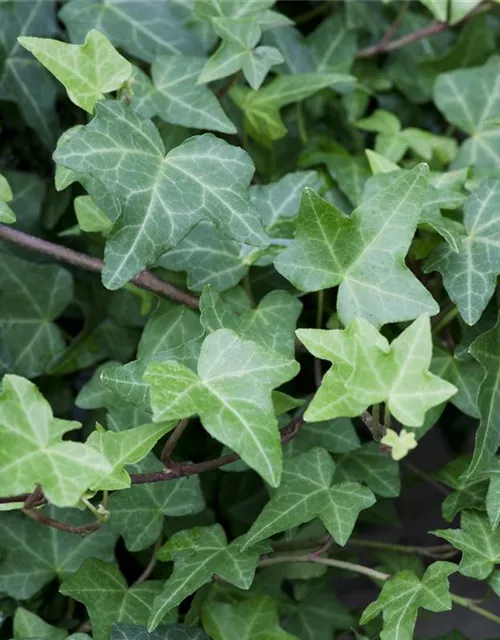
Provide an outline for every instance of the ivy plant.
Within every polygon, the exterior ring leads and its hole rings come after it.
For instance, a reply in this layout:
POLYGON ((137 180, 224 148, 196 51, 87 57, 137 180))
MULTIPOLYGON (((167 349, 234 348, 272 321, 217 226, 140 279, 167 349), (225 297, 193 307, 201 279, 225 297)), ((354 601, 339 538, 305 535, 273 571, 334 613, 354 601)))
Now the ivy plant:
POLYGON ((458 640, 500 636, 500 300, 500 0, 155 0, 2 0, 0 10, 0 640, 407 640, 423 638, 458 640), (416 492, 424 496, 425 510, 413 513, 416 492))

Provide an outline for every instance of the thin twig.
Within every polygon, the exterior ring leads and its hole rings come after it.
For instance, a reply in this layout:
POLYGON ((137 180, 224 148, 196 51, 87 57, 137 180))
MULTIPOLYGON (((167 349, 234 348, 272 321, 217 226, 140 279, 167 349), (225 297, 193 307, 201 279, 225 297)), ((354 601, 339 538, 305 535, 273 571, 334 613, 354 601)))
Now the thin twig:
POLYGON ((70 533, 85 535, 95 531, 100 528, 101 523, 97 521, 85 525, 77 526, 49 518, 41 509, 27 509, 23 508, 22 512, 30 518, 40 524, 70 533))
POLYGON ((189 422, 189 419, 182 419, 178 423, 165 444, 160 457, 163 463, 167 466, 170 462, 170 457, 178 441, 182 435, 186 428, 189 422))
POLYGON ((133 584, 134 586, 139 584, 147 580, 152 574, 156 566, 158 560, 157 553, 162 544, 162 536, 161 534, 155 544, 151 557, 147 565, 143 571, 137 579, 133 584))
MULTIPOLYGON (((101 273, 104 267, 104 261, 76 251, 67 247, 50 242, 4 225, 0 225, 0 238, 29 250, 48 255, 59 261, 83 268, 90 271, 101 273)), ((199 299, 158 278, 149 271, 145 270, 130 280, 137 287, 151 291, 156 294, 195 309, 199 309, 199 299)))
POLYGON ((34 491, 28 496, 24 502, 23 507, 25 509, 30 509, 40 502, 44 498, 42 489, 40 485, 37 485, 34 491))
POLYGON ((451 25, 447 22, 442 22, 436 21, 419 30, 412 32, 394 40, 388 42, 383 39, 377 44, 358 51, 356 58, 369 58, 384 53, 388 53, 428 37, 439 34, 452 26, 459 26, 470 19, 470 18, 491 8, 491 3, 485 3, 476 7, 455 24, 451 25))
POLYGON ((420 469, 410 462, 406 460, 403 460, 402 463, 407 469, 427 482, 443 495, 447 496, 452 492, 448 488, 444 486, 438 481, 433 478, 428 474, 420 469))
POLYGON ((380 46, 384 46, 391 41, 392 38, 397 31, 401 25, 410 5, 410 0, 405 0, 401 9, 396 18, 390 26, 382 38, 380 42, 380 46))

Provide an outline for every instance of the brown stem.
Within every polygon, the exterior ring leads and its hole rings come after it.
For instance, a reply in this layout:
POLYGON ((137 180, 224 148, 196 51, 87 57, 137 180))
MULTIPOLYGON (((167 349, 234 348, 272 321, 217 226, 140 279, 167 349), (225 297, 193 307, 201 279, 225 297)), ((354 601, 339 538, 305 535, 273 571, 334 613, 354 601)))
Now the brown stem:
POLYGON ((148 579, 152 574, 156 566, 158 560, 157 556, 157 552, 162 544, 162 534, 160 536, 155 544, 151 557, 147 565, 143 571, 137 579, 133 584, 134 585, 140 584, 148 579))
MULTIPOLYGON (((48 255, 60 261, 98 273, 102 272, 104 265, 103 261, 76 251, 67 247, 50 242, 4 225, 0 225, 0 238, 29 250, 48 255)), ((140 288, 148 290, 156 294, 195 309, 199 309, 199 302, 198 298, 187 293, 167 282, 160 279, 149 271, 145 270, 130 280, 133 284, 140 288)))
POLYGON ((380 42, 380 46, 384 46, 389 43, 394 35, 397 31, 401 25, 406 14, 409 8, 410 0, 405 0, 405 1, 401 10, 382 38, 380 42))
MULTIPOLYGON (((405 35, 395 40, 387 41, 384 38, 377 44, 358 51, 357 58, 369 58, 384 53, 388 53, 433 35, 437 35, 451 26, 448 22, 442 22, 436 21, 423 28, 414 32, 405 35)), ((468 20, 473 16, 486 11, 491 8, 491 3, 485 3, 478 6, 471 11, 453 26, 459 26, 468 20)))
POLYGON ((168 467, 171 462, 170 457, 178 441, 187 427, 189 421, 188 419, 184 419, 179 421, 179 422, 165 444, 160 457, 163 463, 168 467))
POLYGON ((40 509, 27 509, 23 508, 22 512, 30 518, 40 524, 44 525, 63 531, 71 533, 85 535, 95 531, 100 528, 101 523, 96 521, 82 526, 76 526, 50 518, 40 509))

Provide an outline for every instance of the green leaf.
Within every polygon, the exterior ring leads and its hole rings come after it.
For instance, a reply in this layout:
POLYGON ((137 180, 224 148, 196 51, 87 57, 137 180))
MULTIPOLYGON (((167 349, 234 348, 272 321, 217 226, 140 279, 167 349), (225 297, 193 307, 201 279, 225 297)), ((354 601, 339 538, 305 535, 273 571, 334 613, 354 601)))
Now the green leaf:
POLYGON ((90 488, 94 490, 116 490, 129 488, 131 484, 130 476, 125 469, 125 465, 136 463, 143 459, 151 450, 159 439, 175 427, 176 421, 168 422, 147 424, 117 433, 111 431, 97 430, 92 433, 87 440, 87 445, 107 459, 111 466, 111 471, 95 480, 90 488))
POLYGON ((475 509, 482 510, 484 507, 487 488, 487 482, 479 480, 479 476, 469 477, 466 472, 470 464, 470 456, 463 456, 453 460, 433 476, 439 481, 455 490, 446 497, 441 506, 441 510, 444 518, 448 521, 452 521, 455 516, 461 511, 465 509, 475 509))
POLYGON ((433 531, 433 534, 446 540, 456 548, 463 552, 459 566, 459 570, 463 575, 480 579, 486 579, 492 572, 496 563, 500 562, 500 530, 493 530, 488 520, 487 516, 474 511, 463 511, 461 515, 461 529, 442 529, 433 531))
POLYGON ((108 216, 97 206, 90 196, 78 196, 74 201, 74 206, 75 212, 80 229, 85 232, 96 233, 108 233, 112 226, 112 222, 108 216))
POLYGON ((455 169, 471 165, 479 167, 486 166, 500 166, 500 130, 494 119, 500 117, 500 86, 497 81, 500 70, 500 57, 494 56, 484 66, 468 69, 460 69, 440 75, 434 86, 434 102, 449 122, 471 136, 464 142, 454 163, 455 169))
POLYGON ((289 104, 303 100, 324 88, 349 84, 355 80, 352 76, 333 73, 313 73, 290 76, 281 76, 273 80, 264 87, 256 91, 240 86, 233 87, 229 93, 230 97, 243 111, 248 134, 261 143, 266 145, 285 136, 287 131, 279 113, 281 108, 289 104))
POLYGON ((121 623, 112 625, 110 640, 209 640, 208 636, 199 628, 189 627, 185 625, 175 624, 157 628, 156 631, 148 632, 146 628, 140 625, 121 623))
POLYGON ((495 454, 500 444, 500 434, 499 425, 496 417, 500 401, 500 387, 498 377, 500 350, 500 317, 493 328, 476 338, 472 343, 469 350, 472 356, 483 366, 485 375, 480 384, 477 399, 481 421, 477 432, 473 458, 468 472, 470 476, 491 460, 495 454))
POLYGON ((174 561, 174 569, 164 586, 162 593, 156 598, 148 624, 148 629, 152 630, 157 627, 165 613, 182 602, 185 598, 196 591, 211 580, 214 573, 241 589, 248 589, 252 583, 259 555, 267 550, 267 545, 260 545, 248 551, 243 550, 240 539, 235 540, 228 545, 222 527, 217 524, 209 527, 197 528, 175 533, 157 553, 158 559, 162 561, 174 561))
POLYGON ((208 134, 191 138, 165 155, 163 143, 157 130, 151 121, 143 119, 125 105, 104 101, 96 105, 96 116, 92 122, 59 143, 53 159, 74 171, 88 173, 99 180, 121 201, 122 213, 110 232, 106 246, 103 281, 108 288, 117 289, 171 247, 175 246, 201 219, 208 218, 229 236, 247 243, 259 245, 265 244, 265 238, 256 212, 248 201, 248 186, 254 170, 251 160, 244 151, 208 134))
POLYGON ((213 333, 220 329, 230 329, 241 338, 247 340, 252 340, 269 352, 293 361, 295 353, 295 341, 294 334, 297 321, 302 309, 302 305, 298 299, 286 291, 275 290, 266 295, 260 302, 256 309, 250 309, 242 313, 237 313, 212 287, 206 286, 200 299, 201 323, 208 333, 213 333))
POLYGON ((399 496, 401 489, 399 466, 388 456, 380 451, 380 446, 374 442, 368 442, 343 456, 337 462, 334 479, 338 482, 364 482, 375 494, 389 498, 393 498, 399 496))
POLYGON ((279 626, 279 615, 274 600, 268 596, 259 596, 236 604, 228 604, 220 602, 212 602, 203 607, 202 612, 203 625, 214 640, 231 640, 236 637, 242 640, 255 640, 259 638, 266 638, 266 640, 298 640, 297 637, 286 632, 279 626))
POLYGON ((198 364, 198 373, 175 361, 153 362, 147 368, 144 380, 149 384, 155 421, 184 418, 198 413, 204 427, 212 436, 235 451, 272 486, 277 486, 280 480, 282 456, 278 429, 271 400, 271 390, 295 376, 299 368, 297 363, 265 350, 254 342, 241 340, 233 331, 221 329, 208 336, 203 343, 198 364))
POLYGON ((14 213, 7 203, 13 199, 13 193, 11 188, 6 178, 0 173, 0 222, 8 224, 12 223, 16 221, 16 217, 14 213))
POLYGON ((438 310, 435 301, 404 264, 404 258, 413 237, 419 218, 428 170, 426 165, 420 165, 411 171, 396 179, 386 188, 361 204, 349 218, 310 189, 304 190, 298 222, 296 239, 276 258, 275 265, 278 271, 302 291, 314 291, 340 285, 337 304, 340 319, 346 325, 354 316, 361 316, 378 326, 390 322, 410 320, 424 313, 435 314, 438 310))
POLYGON ((324 448, 331 453, 343 454, 360 448, 360 441, 351 420, 340 418, 340 419, 304 424, 297 434, 286 446, 285 451, 288 455, 293 456, 306 451, 316 446, 324 448))
POLYGON ((295 610, 293 614, 285 617, 283 625, 286 630, 296 634, 302 640, 331 640, 332 636, 335 637, 335 632, 349 629, 353 623, 353 618, 348 612, 337 600, 333 593, 322 588, 314 590, 305 597, 295 604, 295 610))
MULTIPOLYGON (((83 603, 86 608, 92 624, 93 637, 97 640, 109 640, 112 623, 127 622, 145 625, 152 610, 154 600, 162 590, 162 582, 149 580, 128 588, 125 579, 117 568, 95 558, 87 559, 77 572, 63 582, 60 589, 61 593, 83 603)), ((164 617, 160 615, 159 622, 164 617)))
POLYGON ((409 452, 417 447, 417 442, 415 438, 415 434, 411 432, 409 433, 403 428, 399 433, 389 428, 388 427, 385 434, 381 440, 381 444, 388 446, 391 450, 391 456, 393 460, 398 461, 407 456, 409 452))
POLYGON ((0 36, 1 48, 0 95, 2 99, 16 103, 28 125, 35 131, 47 148, 52 149, 57 139, 58 122, 54 106, 57 90, 57 84, 49 73, 40 65, 32 59, 31 55, 22 48, 17 40, 19 36, 37 36, 48 37, 57 34, 57 26, 55 12, 55 3, 51 0, 35 0, 31 2, 2 3, 0 7, 0 36))
POLYGON ((67 630, 50 625, 37 615, 19 606, 15 613, 13 621, 13 634, 15 639, 34 638, 39 638, 45 640, 65 640, 68 635, 67 630))
POLYGON ((431 255, 425 266, 425 272, 437 270, 443 275, 443 282, 449 296, 457 306, 461 315, 467 324, 476 324, 495 290, 497 276, 500 272, 500 225, 497 221, 496 212, 500 202, 500 181, 491 179, 484 182, 468 197, 464 210, 464 222, 466 233, 461 240, 462 246, 457 253, 445 245, 441 245, 431 255))
POLYGON ((426 411, 450 398, 457 391, 454 386, 429 372, 432 354, 432 343, 429 317, 424 315, 416 320, 389 345, 388 341, 371 325, 365 319, 357 318, 344 330, 299 329, 296 333, 300 340, 315 357, 331 361, 334 365, 324 376, 321 385, 304 415, 306 421, 319 421, 337 417, 356 417, 370 405, 386 402, 391 412, 402 424, 417 427, 423 424, 426 411))
POLYGON ((320 25, 308 36, 307 43, 311 50, 314 61, 314 71, 320 72, 327 71, 333 71, 343 73, 348 73, 353 62, 357 51, 357 38, 354 32, 346 29, 345 22, 342 15, 337 14, 322 21, 320 25))
POLYGON ((344 546, 351 534, 360 511, 375 504, 375 498, 370 490, 356 483, 350 482, 332 484, 335 464, 327 452, 320 448, 315 448, 310 451, 285 461, 282 481, 279 487, 245 536, 243 547, 245 549, 280 532, 293 528, 319 517, 336 542, 344 546))
POLYGON ((111 471, 110 465, 104 457, 87 445, 78 442, 62 441, 63 434, 80 427, 80 423, 62 420, 54 417, 50 406, 33 384, 26 379, 13 375, 8 375, 3 378, 0 402, 0 485, 5 496, 33 491, 37 484, 41 485, 48 500, 56 506, 74 506, 86 489, 101 476, 111 471))
POLYGON ((236 128, 225 114, 213 92, 207 87, 197 84, 196 81, 205 61, 203 57, 170 55, 160 57, 154 60, 151 69, 153 85, 142 71, 136 69, 132 86, 132 106, 137 112, 146 117, 151 117, 156 114, 164 120, 171 123, 201 129, 206 129, 228 133, 236 133, 236 128))
POLYGON ((452 603, 449 591, 448 576, 456 571, 456 565, 446 562, 436 562, 429 566, 421 581, 412 572, 404 571, 398 573, 385 583, 378 598, 367 607, 361 617, 360 624, 363 625, 383 613, 384 626, 380 636, 381 640, 412 640, 419 607, 435 612, 451 610, 452 603))
POLYGON ((11 370, 22 375, 32 378, 44 373, 54 359, 61 355, 66 346, 61 330, 53 323, 73 299, 73 285, 71 273, 56 265, 44 265, 36 264, 2 253, 0 257, 0 290, 2 297, 0 316, 0 325, 3 338, 8 346, 11 358, 11 370))
POLYGON ((74 45, 46 38, 22 37, 18 38, 18 42, 35 56, 65 87, 71 101, 86 111, 92 113, 96 102, 104 98, 104 94, 117 90, 132 76, 132 65, 116 51, 105 35, 96 30, 92 30, 87 34, 84 45, 74 45))
POLYGON ((439 345, 433 344, 433 355, 430 369, 432 373, 446 380, 457 387, 457 393, 450 400, 459 410, 468 415, 476 418, 480 417, 477 399, 478 392, 482 376, 481 366, 470 356, 464 358, 439 345))
MULTIPOLYGON (((192 476, 166 482, 135 485, 124 491, 114 492, 109 499, 109 509, 110 513, 109 526, 124 538, 127 548, 131 551, 138 551, 153 545, 161 534, 164 521, 164 516, 177 517, 199 513, 205 506, 198 476, 192 476)), ((128 467, 128 472, 141 473, 157 472, 164 469, 164 465, 151 454, 138 464, 128 467)))
MULTIPOLYGON (((87 558, 91 557, 110 562, 114 562, 114 548, 117 535, 105 525, 91 535, 78 537, 74 534, 42 526, 19 512, 2 513, 0 520, 0 592, 20 600, 26 600, 32 597, 55 578, 66 579, 76 571, 87 558)), ((43 508, 46 515, 54 519, 74 525, 82 525, 91 521, 92 517, 88 512, 82 512, 75 509, 59 509, 49 506, 43 508)))
POLYGON ((194 35, 182 22, 176 14, 173 4, 166 2, 158 2, 139 5, 134 2, 124 2, 117 0, 72 0, 64 5, 58 16, 67 26, 72 42, 82 42, 90 29, 98 29, 107 36, 114 45, 122 48, 139 59, 151 62, 160 55, 169 54, 202 54, 201 48, 194 35))

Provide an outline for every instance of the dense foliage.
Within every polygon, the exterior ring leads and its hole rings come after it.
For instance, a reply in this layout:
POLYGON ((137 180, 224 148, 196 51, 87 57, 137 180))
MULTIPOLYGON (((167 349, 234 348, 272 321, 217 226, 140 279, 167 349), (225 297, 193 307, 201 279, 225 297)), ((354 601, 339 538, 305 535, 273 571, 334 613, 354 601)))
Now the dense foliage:
POLYGON ((422 611, 435 638, 464 639, 461 630, 438 636, 439 613, 458 607, 473 627, 483 619, 499 625, 500 545, 500 332, 497 281, 500 270, 500 57, 495 55, 500 27, 500 3, 473 0, 293 2, 266 0, 3 0, 0 4, 0 500, 0 638, 66 640, 248 640, 407 640, 429 634, 415 626, 422 611), (426 545, 409 544, 411 524, 399 521, 395 499, 418 482, 442 498, 440 529, 419 528, 426 545), (411 461, 430 443, 431 429, 448 442, 450 462, 429 476, 411 461), (482 581, 483 604, 471 598, 473 581, 482 581))

